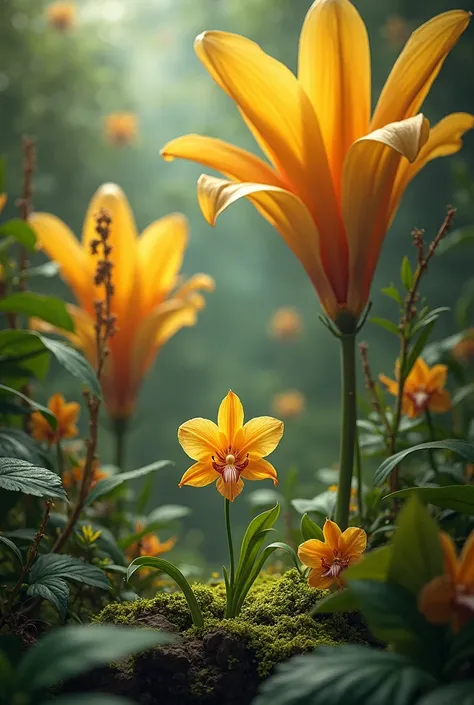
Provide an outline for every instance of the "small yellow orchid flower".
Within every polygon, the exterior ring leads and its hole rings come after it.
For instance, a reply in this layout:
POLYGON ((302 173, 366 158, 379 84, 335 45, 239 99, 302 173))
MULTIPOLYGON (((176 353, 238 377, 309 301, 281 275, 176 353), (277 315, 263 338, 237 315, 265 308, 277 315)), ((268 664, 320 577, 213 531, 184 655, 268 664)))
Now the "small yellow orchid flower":
POLYGON ((179 427, 178 439, 186 454, 197 462, 186 471, 182 477, 179 486, 187 485, 202 487, 217 481, 216 488, 226 499, 233 501, 242 491, 244 484, 242 479, 250 480, 273 479, 274 486, 278 484, 277 473, 274 467, 263 458, 275 450, 283 434, 284 426, 281 421, 267 416, 254 418, 244 424, 244 411, 239 397, 230 390, 219 407, 217 425, 213 421, 202 418, 191 419, 179 427))
POLYGON ((31 435, 38 441, 42 441, 52 445, 64 439, 73 438, 78 435, 78 429, 76 425, 80 411, 80 405, 76 402, 66 402, 62 394, 56 393, 48 400, 48 409, 55 415, 57 422, 56 429, 52 428, 47 420, 41 413, 36 411, 31 414, 31 435))
POLYGON ((459 558, 457 558, 455 544, 448 534, 441 532, 440 537, 444 559, 444 575, 435 578, 424 586, 419 596, 419 610, 430 623, 441 624, 451 622, 454 630, 458 630, 469 620, 474 618, 474 530, 468 538, 463 548, 459 558))
POLYGON ((136 140, 138 131, 138 120, 135 114, 128 112, 119 112, 106 115, 104 123, 105 133, 109 142, 118 146, 123 146, 131 143, 136 140))
POLYGON ((359 560, 366 548, 367 542, 367 536, 365 530, 355 527, 350 527, 343 532, 335 522, 327 519, 323 528, 324 542, 317 539, 311 539, 301 544, 298 549, 298 556, 302 563, 311 568, 308 580, 309 585, 315 588, 327 589, 335 583, 342 585, 341 573, 351 565, 359 560))
POLYGON ((50 4, 46 9, 46 18, 49 25, 54 28, 61 31, 65 31, 72 28, 76 22, 77 12, 77 8, 75 2, 66 2, 58 1, 50 4))
MULTIPOLYGON (((436 364, 431 369, 420 356, 415 362, 405 382, 403 391, 402 410, 409 418, 415 418, 427 411, 442 413, 448 411, 451 407, 451 398, 449 393, 445 388, 447 373, 447 365, 436 364)), ((398 396, 399 382, 391 379, 382 374, 378 377, 392 395, 398 396)), ((396 378, 399 379, 399 365, 397 364, 395 370, 396 378)))
POLYGON ((110 238, 113 287, 112 311, 117 321, 117 332, 108 342, 109 352, 101 380, 105 403, 110 414, 116 420, 126 419, 133 413, 141 384, 161 347, 183 327, 196 325, 198 312, 205 306, 205 299, 198 290, 213 291, 214 280, 206 274, 196 274, 183 283, 178 277, 188 240, 188 225, 186 217, 176 212, 150 224, 139 237, 131 209, 123 191, 116 184, 104 184, 98 190, 90 202, 84 222, 82 244, 78 242, 69 228, 56 216, 45 213, 34 213, 30 220, 40 245, 51 258, 59 263, 62 276, 73 290, 79 306, 67 305, 68 310, 75 323, 75 334, 67 334, 37 319, 30 321, 31 327, 48 332, 60 332, 81 348, 92 365, 96 367, 95 314, 94 301, 103 295, 93 282, 98 259, 91 251, 90 242, 96 238, 96 216, 103 208, 111 215, 110 238))
POLYGON ((100 530, 94 531, 92 525, 83 525, 80 530, 76 534, 78 540, 83 546, 88 548, 92 547, 101 535, 102 531, 100 530))
POLYGON ((455 153, 462 147, 462 135, 474 126, 474 116, 462 112, 449 115, 432 128, 419 111, 450 50, 469 24, 471 13, 455 10, 436 16, 413 33, 399 56, 382 91, 372 116, 370 50, 366 27, 355 6, 348 0, 316 0, 308 11, 300 37, 298 76, 245 37, 221 31, 206 31, 195 39, 196 54, 219 87, 233 100, 267 160, 220 140, 192 133, 169 142, 162 150, 164 160, 189 159, 222 173, 225 180, 202 174, 198 183, 198 199, 203 215, 212 226, 227 207, 245 196, 275 228, 306 270, 328 317, 351 330, 365 308, 382 244, 408 184, 430 160, 455 153))

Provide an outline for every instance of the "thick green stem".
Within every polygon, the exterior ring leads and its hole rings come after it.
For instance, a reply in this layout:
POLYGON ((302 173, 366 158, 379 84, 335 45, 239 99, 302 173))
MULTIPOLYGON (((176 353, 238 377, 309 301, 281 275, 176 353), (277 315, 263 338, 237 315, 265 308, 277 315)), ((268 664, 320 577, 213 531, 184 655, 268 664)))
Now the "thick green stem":
POLYGON ((232 536, 230 518, 230 501, 225 497, 225 517, 226 529, 228 544, 230 564, 230 585, 232 592, 234 587, 235 567, 234 556, 232 536))
POLYGON ((342 399, 342 420, 340 454, 339 477, 335 519, 341 529, 344 530, 348 527, 354 459, 357 414, 356 413, 356 400, 355 333, 340 335, 341 349, 342 399))
POLYGON ((357 481, 357 502, 359 519, 361 524, 363 524, 364 518, 363 489, 362 471, 361 456, 359 440, 359 436, 357 427, 356 426, 355 441, 355 473, 357 481))
POLYGON ((118 418, 114 420, 115 450, 115 456, 114 461, 116 466, 122 471, 124 470, 126 449, 125 445, 128 426, 128 420, 125 418, 118 418))

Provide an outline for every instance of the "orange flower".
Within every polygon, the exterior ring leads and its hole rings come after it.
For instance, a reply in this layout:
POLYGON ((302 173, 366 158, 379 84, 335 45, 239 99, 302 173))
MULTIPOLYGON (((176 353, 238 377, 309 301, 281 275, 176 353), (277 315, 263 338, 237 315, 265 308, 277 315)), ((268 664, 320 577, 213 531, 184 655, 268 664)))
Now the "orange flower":
POLYGON ((221 140, 192 133, 167 143, 161 152, 165 160, 180 158, 195 161, 224 175, 225 180, 203 174, 198 181, 198 200, 205 219, 213 226, 221 213, 238 200, 246 197, 276 230, 306 270, 327 315, 347 331, 352 331, 368 301, 371 284, 384 239, 408 184, 429 161, 459 151, 463 134, 474 126, 474 117, 466 113, 449 114, 432 129, 419 111, 446 58, 470 22, 470 12, 455 10, 434 17, 412 34, 388 77, 372 116, 370 49, 366 27, 355 6, 348 0, 316 0, 308 11, 299 41, 298 77, 246 37, 220 31, 206 31, 195 39, 195 52, 219 87, 236 103, 240 113, 267 159, 261 158, 221 140))
MULTIPOLYGON (((402 407, 402 412, 412 419, 418 417, 427 410, 439 413, 447 412, 451 406, 451 400, 449 392, 444 388, 447 374, 447 366, 438 364, 430 368, 420 356, 415 362, 405 382, 403 394, 402 407)), ((378 377, 392 395, 397 396, 399 389, 399 383, 382 374, 378 377)), ((399 365, 397 364, 395 370, 396 378, 399 379, 399 365)))
POLYGON ((98 258, 91 253, 90 242, 96 238, 96 214, 105 208, 111 216, 110 238, 113 286, 112 311, 117 320, 117 332, 108 342, 109 352, 101 380, 106 406, 113 419, 125 419, 133 413, 141 384, 161 347, 185 326, 196 325, 198 312, 206 305, 200 290, 213 291, 214 280, 206 274, 197 274, 182 283, 178 276, 188 241, 188 224, 186 218, 178 212, 152 222, 139 237, 131 208, 123 191, 116 184, 105 184, 98 189, 88 206, 83 228, 82 243, 78 242, 71 230, 59 218, 47 213, 35 213, 30 217, 40 245, 50 257, 59 263, 62 276, 73 290, 80 306, 68 305, 68 310, 75 323, 75 333, 71 335, 37 319, 32 319, 29 324, 36 329, 63 334, 82 350, 92 365, 96 368, 95 319, 94 299, 99 298, 94 278, 98 258))
POLYGON ((302 320, 300 315, 296 309, 290 308, 279 308, 271 318, 269 327, 270 335, 275 338, 281 340, 292 340, 297 338, 300 336, 302 329, 302 320))
MULTIPOLYGON (((127 556, 130 561, 139 556, 143 556, 156 557, 170 551, 175 545, 177 540, 176 537, 172 537, 162 543, 154 533, 150 533, 143 536, 136 542, 130 545, 127 550, 127 556)), ((138 533, 144 530, 146 526, 141 522, 137 522, 135 528, 135 532, 138 533)))
POLYGON ((284 424, 273 417, 260 417, 252 419, 244 425, 244 411, 239 397, 230 390, 219 407, 217 425, 209 419, 195 418, 179 426, 178 439, 185 452, 197 462, 184 473, 179 484, 180 487, 187 484, 196 487, 203 487, 217 480, 217 489, 226 499, 233 501, 241 492, 244 485, 242 478, 249 480, 273 479, 274 486, 278 484, 277 473, 274 467, 263 458, 275 450, 283 434, 284 424))
POLYGON ((56 29, 63 31, 70 29, 74 26, 76 20, 77 10, 75 2, 55 2, 46 7, 46 17, 48 24, 56 29))
POLYGON ((394 14, 389 17, 382 28, 382 33, 392 49, 398 49, 406 42, 410 34, 410 29, 407 21, 400 15, 394 14))
POLYGON ((4 193, 0 193, 0 214, 1 214, 6 204, 7 200, 7 195, 4 193))
POLYGON ((324 542, 317 539, 310 539, 299 546, 298 553, 299 558, 303 564, 311 568, 308 580, 310 586, 323 589, 328 588, 335 583, 342 585, 341 573, 352 564, 358 561, 366 548, 367 536, 365 530, 355 527, 350 527, 343 532, 335 522, 327 519, 323 528, 324 542))
POLYGON ((283 418, 290 418, 298 416, 304 411, 306 401, 304 395, 297 390, 290 390, 277 394, 273 397, 272 406, 275 413, 283 418))
POLYGON ((466 622, 474 617, 474 532, 471 533, 466 542, 458 559, 456 555, 455 544, 448 534, 441 532, 440 537, 444 558, 444 574, 435 578, 425 585, 419 596, 419 610, 429 622, 439 624, 451 622, 454 630, 460 629, 466 622))
POLYGON ((138 131, 138 123, 136 114, 128 112, 116 112, 105 117, 105 133, 107 138, 111 143, 119 146, 123 146, 136 140, 138 131))
POLYGON ((73 438, 78 435, 78 430, 76 424, 80 411, 80 405, 76 402, 66 402, 62 394, 56 393, 48 400, 48 409, 55 415, 57 422, 56 429, 53 429, 43 415, 36 411, 32 413, 31 418, 32 429, 31 430, 32 436, 38 441, 44 441, 51 445, 55 444, 64 439, 73 438))
MULTIPOLYGON (((82 481, 84 474, 85 460, 82 460, 70 470, 65 471, 62 478, 64 487, 69 488, 79 485, 82 481)), ((91 488, 98 482, 103 479, 108 477, 109 473, 101 470, 98 460, 93 460, 92 473, 90 487, 91 488)))
POLYGON ((466 332, 466 336, 459 341, 452 350, 452 354, 456 360, 462 364, 466 364, 474 359, 474 330, 470 328, 470 330, 466 332))

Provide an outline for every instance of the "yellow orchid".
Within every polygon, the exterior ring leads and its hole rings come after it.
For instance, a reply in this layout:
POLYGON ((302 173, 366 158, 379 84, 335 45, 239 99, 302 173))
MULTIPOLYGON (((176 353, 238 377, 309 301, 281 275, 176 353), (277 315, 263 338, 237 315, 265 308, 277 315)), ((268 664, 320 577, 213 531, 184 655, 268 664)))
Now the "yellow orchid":
POLYGON ((102 533, 101 529, 94 531, 94 530, 91 524, 87 525, 83 525, 80 530, 76 532, 77 539, 82 546, 86 548, 91 548, 100 537, 102 533))
POLYGON ((367 542, 367 536, 365 530, 355 527, 350 527, 343 532, 335 522, 327 519, 323 528, 324 542, 317 539, 310 539, 301 544, 298 549, 298 556, 302 563, 311 568, 308 580, 310 586, 323 589, 328 588, 335 583, 342 585, 341 573, 352 564, 359 560, 366 548, 367 542))
POLYGON ((186 454, 197 462, 186 471, 182 477, 179 486, 187 485, 202 487, 217 481, 217 489, 226 499, 233 501, 242 491, 244 484, 242 479, 250 480, 273 479, 274 486, 278 484, 277 473, 274 467, 263 458, 275 450, 283 434, 284 426, 282 422, 272 417, 257 417, 244 424, 244 411, 239 397, 230 390, 219 406, 217 425, 212 421, 202 418, 191 419, 179 427, 178 439, 186 454))
POLYGON ((316 0, 307 14, 300 39, 298 77, 253 42, 241 36, 219 31, 204 32, 194 42, 197 55, 216 82, 233 100, 268 161, 218 139, 192 134, 171 141, 161 150, 165 160, 180 158, 192 160, 225 174, 225 180, 202 174, 198 183, 198 199, 205 218, 211 225, 230 204, 245 196, 278 231, 305 268, 329 317, 343 325, 348 313, 351 328, 366 306, 382 243, 408 183, 432 159, 459 151, 463 134, 474 126, 474 117, 463 112, 447 116, 430 131, 428 121, 418 112, 449 51, 469 24, 470 12, 450 11, 435 17, 413 33, 395 64, 370 119, 371 99, 370 53, 366 27, 350 0, 316 0))
MULTIPOLYGON (((447 373, 448 369, 446 365, 437 364, 430 368, 420 356, 415 362, 404 384, 402 404, 402 411, 410 418, 415 418, 427 411, 442 413, 448 411, 451 406, 451 398, 449 393, 445 388, 447 373)), ((378 376, 380 380, 394 396, 398 396, 399 388, 399 365, 397 364, 395 370, 397 380, 393 380, 382 374, 378 376)))
MULTIPOLYGON (((100 187, 90 202, 84 222, 82 244, 78 242, 70 229, 58 217, 45 213, 34 213, 31 218, 31 224, 35 231, 40 245, 50 257, 59 263, 62 276, 73 290, 79 306, 67 305, 75 324, 75 334, 69 336, 73 343, 80 346, 91 363, 96 366, 95 323, 94 300, 103 296, 93 282, 98 258, 91 253, 90 242, 95 239, 96 214, 103 208, 109 212, 112 220, 110 237, 113 287, 112 312, 117 318, 117 332, 109 341, 110 351, 101 380, 106 405, 111 416, 117 419, 127 418, 133 411, 140 385, 160 348, 184 326, 193 326, 197 320, 197 312, 205 306, 205 299, 197 290, 213 291, 214 285, 212 278, 204 274, 196 274, 183 283, 178 277, 188 238, 188 223, 182 214, 169 215, 150 224, 139 237, 131 209, 124 193, 116 184, 106 184, 100 187)), ((31 325, 39 329, 52 331, 51 326, 35 319, 31 325)))
POLYGON ((458 630, 469 620, 474 618, 474 531, 470 534, 463 548, 459 558, 457 558, 455 544, 448 534, 441 532, 440 537, 444 559, 444 574, 435 578, 425 585, 419 596, 419 609, 428 621, 439 624, 451 622, 454 630, 458 630))
POLYGON ((50 446, 64 439, 68 439, 73 438, 78 435, 78 429, 76 425, 80 411, 80 405, 76 402, 66 402, 64 397, 61 393, 56 393, 49 398, 48 405, 48 409, 55 415, 57 424, 54 430, 49 422, 40 412, 36 411, 31 414, 31 434, 35 440, 47 442, 50 446))

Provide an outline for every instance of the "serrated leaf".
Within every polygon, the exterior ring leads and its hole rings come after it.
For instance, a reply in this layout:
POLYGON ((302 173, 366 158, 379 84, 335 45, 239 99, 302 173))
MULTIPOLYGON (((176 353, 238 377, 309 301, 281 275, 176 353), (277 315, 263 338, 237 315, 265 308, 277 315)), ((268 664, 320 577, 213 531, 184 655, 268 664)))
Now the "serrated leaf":
POLYGON ((36 317, 41 319, 53 325, 70 332, 74 332, 74 324, 72 319, 66 308, 66 304, 60 299, 54 297, 27 291, 14 293, 0 300, 0 312, 22 314, 29 318, 36 317))
POLYGON ((95 372, 84 356, 75 349, 61 342, 40 334, 36 334, 46 349, 53 354, 59 364, 75 377, 98 398, 102 398, 100 386, 95 372))
POLYGON ((85 506, 89 506, 102 497, 106 495, 125 481, 136 479, 145 475, 173 464, 170 460, 162 460, 132 471, 117 474, 111 477, 98 481, 86 498, 85 506))
POLYGON ((37 558, 32 567, 29 573, 28 580, 29 584, 43 583, 53 577, 57 577, 106 590, 110 589, 110 584, 103 570, 80 559, 67 555, 62 555, 50 553, 37 558))
POLYGON ((4 535, 0 533, 0 543, 2 543, 8 547, 15 555, 19 561, 20 565, 23 565, 23 561, 21 553, 16 544, 4 535))
POLYGON ((55 429, 57 425, 57 421, 55 415, 48 408, 43 406, 25 395, 17 390, 2 384, 0 384, 0 392, 4 392, 10 394, 19 398, 23 400, 30 408, 39 412, 48 422, 53 429, 55 429))
POLYGON ((47 458, 41 447, 34 439, 21 429, 7 428, 0 428, 0 457, 5 457, 16 458, 27 461, 35 465, 40 465, 47 464, 47 458))
POLYGON ((68 499, 59 476, 46 468, 38 467, 27 461, 11 458, 0 457, 0 488, 11 491, 20 491, 24 493, 40 497, 68 499))
POLYGON ((28 224, 24 220, 17 218, 13 218, 0 225, 0 237, 8 237, 12 238, 21 245, 31 251, 35 251, 36 239, 36 234, 28 224))
POLYGON ((47 600, 56 607, 62 620, 64 620, 67 612, 67 607, 69 596, 69 588, 66 582, 63 578, 52 576, 48 577, 46 576, 40 581, 36 582, 28 587, 27 595, 31 597, 35 597, 47 600))
POLYGON ((470 485, 450 485, 441 487, 417 487, 409 488, 392 493, 383 498, 384 500, 401 499, 406 499, 412 496, 415 496, 425 503, 433 504, 443 509, 449 509, 464 514, 474 514, 474 486, 470 485))
POLYGON ((322 529, 305 513, 301 519, 300 530, 304 541, 315 539, 322 541, 324 541, 324 535, 322 529))

